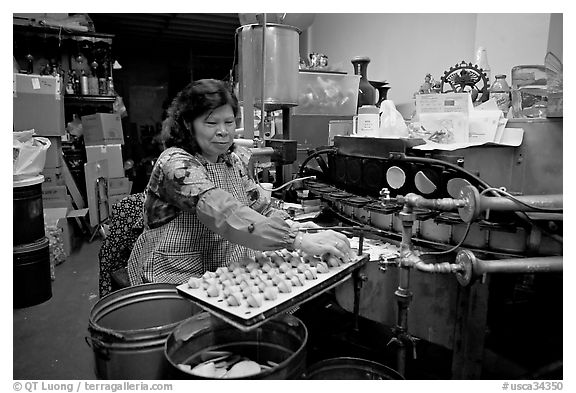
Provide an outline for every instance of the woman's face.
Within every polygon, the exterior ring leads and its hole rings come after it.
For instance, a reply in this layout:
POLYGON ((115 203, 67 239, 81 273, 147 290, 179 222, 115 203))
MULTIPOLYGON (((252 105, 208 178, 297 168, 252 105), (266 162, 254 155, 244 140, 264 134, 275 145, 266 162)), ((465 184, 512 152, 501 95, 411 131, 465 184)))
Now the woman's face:
POLYGON ((224 105, 195 119, 192 125, 194 128, 197 142, 204 157, 211 162, 216 162, 219 155, 224 153, 229 149, 233 142, 236 123, 232 107, 229 105, 224 105))

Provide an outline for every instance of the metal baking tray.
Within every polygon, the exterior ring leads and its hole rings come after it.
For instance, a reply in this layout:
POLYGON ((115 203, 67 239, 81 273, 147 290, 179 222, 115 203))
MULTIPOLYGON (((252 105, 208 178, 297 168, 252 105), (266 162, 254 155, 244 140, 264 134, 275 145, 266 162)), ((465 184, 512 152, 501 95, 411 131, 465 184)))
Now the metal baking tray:
POLYGON ((307 280, 303 287, 293 286, 291 293, 279 293, 278 298, 274 300, 264 300, 261 307, 253 308, 245 304, 238 306, 229 306, 221 293, 218 297, 208 297, 204 288, 191 289, 187 283, 177 286, 178 292, 184 297, 188 298, 213 315, 223 320, 241 330, 248 331, 256 328, 269 320, 298 306, 347 280, 355 270, 361 268, 370 260, 370 254, 363 254, 350 262, 337 267, 330 267, 327 273, 319 274, 315 280, 307 280))

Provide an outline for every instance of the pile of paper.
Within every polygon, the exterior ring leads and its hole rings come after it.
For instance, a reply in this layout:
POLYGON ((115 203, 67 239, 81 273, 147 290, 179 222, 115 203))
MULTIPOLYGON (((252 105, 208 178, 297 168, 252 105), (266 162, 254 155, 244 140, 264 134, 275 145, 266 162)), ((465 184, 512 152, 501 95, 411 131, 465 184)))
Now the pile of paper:
POLYGON ((506 128, 507 120, 501 110, 499 110, 495 101, 489 100, 474 108, 469 93, 445 93, 443 94, 422 94, 416 95, 416 103, 417 125, 422 132, 420 136, 425 140, 426 144, 414 147, 420 150, 430 150, 435 149, 450 150, 489 143, 516 146, 521 144, 523 136, 523 130, 506 128))

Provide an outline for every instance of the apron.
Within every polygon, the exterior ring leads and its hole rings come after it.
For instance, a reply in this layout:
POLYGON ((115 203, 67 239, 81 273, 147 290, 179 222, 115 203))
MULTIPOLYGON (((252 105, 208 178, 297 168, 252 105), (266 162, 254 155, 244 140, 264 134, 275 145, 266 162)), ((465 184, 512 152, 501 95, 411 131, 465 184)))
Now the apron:
MULTIPOLYGON (((187 282, 191 276, 200 276, 207 271, 215 271, 218 267, 226 266, 232 262, 237 262, 246 257, 254 255, 254 251, 245 247, 230 242, 208 229, 198 218, 195 212, 182 211, 175 219, 157 228, 145 230, 136 243, 131 255, 128 268, 131 285, 153 282, 180 284, 187 282)), ((249 202, 245 191, 237 167, 222 163, 209 163, 205 165, 209 178, 217 188, 221 188, 230 193, 243 204, 248 206, 249 202)))

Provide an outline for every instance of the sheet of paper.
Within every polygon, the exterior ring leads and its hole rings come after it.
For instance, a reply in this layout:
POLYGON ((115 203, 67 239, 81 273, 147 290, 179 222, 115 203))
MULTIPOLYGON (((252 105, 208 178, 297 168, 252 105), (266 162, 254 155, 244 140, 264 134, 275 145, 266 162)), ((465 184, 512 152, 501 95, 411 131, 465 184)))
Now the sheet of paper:
POLYGON ((471 99, 469 93, 444 93, 442 94, 420 94, 416 95, 416 112, 422 127, 432 134, 431 140, 438 143, 469 143, 469 113, 472 109, 471 99))
POLYGON ((423 128, 432 134, 431 138, 436 141, 444 141, 448 143, 469 143, 469 122, 468 115, 464 113, 455 112, 453 113, 424 113, 420 115, 420 123, 423 128))
POLYGON ((500 143, 501 140, 506 126, 508 121, 503 115, 499 120, 498 125, 496 132, 496 134, 494 140, 495 143, 500 143))
POLYGON ((441 94, 416 94, 416 111, 418 115, 430 113, 458 113, 467 114, 471 105, 471 99, 469 93, 445 93, 441 94))
POLYGON ((495 142, 496 133, 498 128, 499 120, 502 116, 502 111, 498 110, 475 110, 469 113, 469 143, 480 143, 495 142))
POLYGON ((438 150, 451 151, 475 146, 488 145, 495 145, 517 147, 522 144, 524 131, 522 128, 505 128, 503 132, 501 141, 498 143, 493 142, 481 143, 460 143, 442 144, 426 141, 426 144, 419 145, 412 147, 412 149, 425 151, 438 150))

